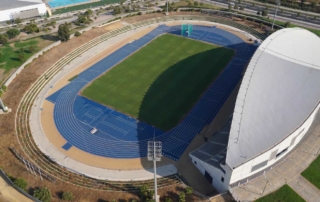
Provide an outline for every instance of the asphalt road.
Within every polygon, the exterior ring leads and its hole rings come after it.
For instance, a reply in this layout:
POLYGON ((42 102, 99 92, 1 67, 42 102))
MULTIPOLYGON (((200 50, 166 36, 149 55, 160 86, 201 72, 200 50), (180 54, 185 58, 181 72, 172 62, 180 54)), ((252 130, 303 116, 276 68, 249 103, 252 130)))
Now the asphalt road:
MULTIPOLYGON (((319 29, 320 27, 320 17, 319 17, 315 20, 314 21, 313 17, 308 17, 304 14, 300 14, 300 16, 297 15, 297 12, 293 12, 287 11, 281 12, 279 8, 277 12, 276 20, 283 21, 289 21, 300 26, 303 26, 311 28, 319 29)), ((257 15, 258 10, 259 11, 261 12, 267 8, 264 6, 257 6, 259 5, 254 6, 250 3, 249 3, 243 2, 245 3, 240 3, 236 4, 240 7, 241 6, 245 7, 243 8, 245 9, 240 12, 257 15)), ((219 7, 228 8, 229 3, 225 0, 202 0, 207 4, 209 4, 214 5, 219 7)), ((273 19, 274 14, 276 9, 274 8, 269 8, 268 17, 272 19, 273 19)))

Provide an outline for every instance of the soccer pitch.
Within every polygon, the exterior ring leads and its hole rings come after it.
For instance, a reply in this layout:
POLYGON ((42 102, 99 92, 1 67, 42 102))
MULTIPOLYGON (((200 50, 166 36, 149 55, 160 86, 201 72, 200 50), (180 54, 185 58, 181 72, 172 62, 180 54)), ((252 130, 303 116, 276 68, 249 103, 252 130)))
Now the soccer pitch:
POLYGON ((115 109, 163 130, 168 130, 176 126, 179 122, 197 102, 201 95, 230 61, 234 54, 233 50, 216 46, 174 35, 165 34, 157 38, 117 65, 105 74, 94 81, 82 91, 82 95, 90 99, 115 109))

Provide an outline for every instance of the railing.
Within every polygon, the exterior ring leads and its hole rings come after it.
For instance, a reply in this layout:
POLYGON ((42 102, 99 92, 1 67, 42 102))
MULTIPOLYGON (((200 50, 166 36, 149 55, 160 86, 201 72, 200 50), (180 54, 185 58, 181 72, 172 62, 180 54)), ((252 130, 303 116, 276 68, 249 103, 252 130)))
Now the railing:
POLYGON ((3 178, 6 183, 17 190, 19 192, 31 200, 35 202, 41 202, 41 201, 37 199, 30 195, 20 188, 15 185, 7 176, 0 168, 0 177, 3 178))

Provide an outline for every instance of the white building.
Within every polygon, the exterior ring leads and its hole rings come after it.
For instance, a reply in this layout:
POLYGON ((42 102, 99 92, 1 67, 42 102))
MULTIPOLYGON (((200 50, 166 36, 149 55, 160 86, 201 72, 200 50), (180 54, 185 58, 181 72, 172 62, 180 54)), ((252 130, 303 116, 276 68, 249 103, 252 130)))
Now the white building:
POLYGON ((4 21, 13 20, 17 18, 18 18, 22 19, 35 17, 45 15, 47 11, 46 5, 41 1, 43 0, 0 0, 0 21, 4 21))
POLYGON ((234 186, 244 183, 268 170, 286 156, 298 144, 308 131, 319 109, 320 93, 320 39, 314 34, 306 30, 298 28, 288 28, 275 32, 260 45, 250 61, 239 90, 233 115, 221 131, 214 135, 210 141, 196 150, 190 153, 193 163, 206 177, 218 191, 223 192, 234 186))

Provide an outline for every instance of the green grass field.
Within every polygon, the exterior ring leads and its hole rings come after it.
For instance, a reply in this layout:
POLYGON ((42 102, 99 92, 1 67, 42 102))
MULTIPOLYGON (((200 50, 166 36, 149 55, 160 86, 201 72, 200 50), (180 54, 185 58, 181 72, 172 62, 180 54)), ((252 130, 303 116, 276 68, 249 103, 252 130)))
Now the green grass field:
POLYGON ((300 174, 313 184, 319 189, 320 189, 320 156, 318 156, 310 165, 307 169, 300 174))
POLYGON ((42 37, 38 37, 24 41, 7 44, 0 47, 1 58, 0 59, 0 82, 1 84, 2 79, 6 77, 8 73, 9 73, 16 68, 20 66, 30 57, 35 53, 42 49, 43 48, 55 42, 55 37, 49 36, 46 37, 48 38, 42 37), (18 58, 19 52, 22 47, 23 51, 23 53, 24 57, 22 61, 18 58), (30 52, 29 48, 30 46, 34 47, 34 52, 30 52))
POLYGON ((55 10, 53 13, 53 15, 60 14, 68 12, 80 10, 84 9, 88 9, 96 7, 103 6, 109 4, 118 3, 121 1, 119 0, 100 0, 100 1, 84 4, 73 6, 68 7, 64 8, 56 9, 55 10))
POLYGON ((276 191, 257 200, 255 201, 258 202, 305 202, 305 200, 293 190, 290 186, 286 185, 285 185, 276 191))
POLYGON ((179 122, 193 106, 197 102, 201 95, 228 63, 234 55, 234 51, 232 50, 188 39, 182 37, 166 34, 159 37, 129 57, 105 74, 91 83, 83 92, 84 96, 122 112, 164 130, 168 130, 176 126, 179 122))

